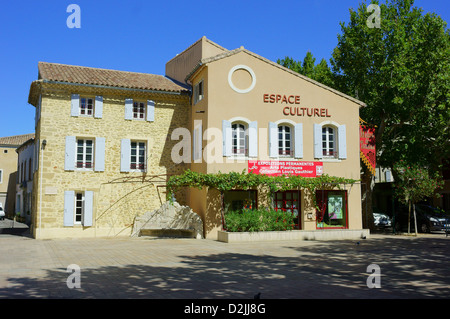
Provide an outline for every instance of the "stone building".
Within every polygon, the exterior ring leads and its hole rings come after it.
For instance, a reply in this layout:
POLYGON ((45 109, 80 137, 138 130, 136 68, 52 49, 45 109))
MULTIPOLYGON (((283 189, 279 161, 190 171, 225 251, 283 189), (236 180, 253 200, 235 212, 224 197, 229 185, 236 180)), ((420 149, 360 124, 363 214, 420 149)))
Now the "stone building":
MULTIPOLYGON (((39 78, 30 85, 29 103, 36 107, 36 155, 39 159, 35 168, 32 231, 36 238, 130 235, 135 217, 156 209, 165 201, 164 186, 169 176, 179 174, 188 169, 205 173, 258 170, 261 174, 271 168, 274 175, 287 168, 294 168, 291 172, 313 178, 324 173, 354 179, 360 177, 359 130, 359 108, 365 104, 242 48, 229 50, 203 37, 166 63, 166 76, 39 62, 39 78), (179 155, 180 131, 189 133, 188 147, 183 149, 183 161, 178 161, 179 155)), ((185 189, 176 195, 177 202, 190 206, 203 220, 205 238, 216 239, 222 227, 220 213, 224 206, 240 208, 246 200, 260 206, 274 201, 276 209, 290 210, 295 216, 297 228, 303 230, 362 229, 359 184, 339 190, 322 190, 320 195, 325 206, 338 201, 342 206, 336 214, 326 211, 327 220, 318 221, 314 209, 306 205, 310 195, 299 189, 276 194, 274 198, 268 198, 261 189, 228 192, 222 201, 216 190, 185 189)))
POLYGON ((157 186, 165 183, 167 174, 177 174, 184 169, 184 165, 174 165, 171 161, 170 152, 174 142, 168 138, 174 128, 188 126, 189 90, 162 76, 47 63, 38 63, 39 78, 30 85, 29 102, 36 107, 36 134, 38 163, 33 184, 36 195, 33 202, 32 233, 36 238, 129 235, 134 218, 137 214, 158 208, 164 200, 164 195, 157 186))

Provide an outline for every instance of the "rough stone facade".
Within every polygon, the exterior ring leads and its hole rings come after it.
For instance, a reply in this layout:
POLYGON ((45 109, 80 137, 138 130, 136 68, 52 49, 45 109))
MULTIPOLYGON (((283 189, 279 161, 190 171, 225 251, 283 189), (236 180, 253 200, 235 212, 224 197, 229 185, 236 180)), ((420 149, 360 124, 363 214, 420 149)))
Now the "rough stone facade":
MULTIPOLYGON (((41 106, 36 125, 36 142, 41 143, 46 140, 45 148, 39 150, 39 161, 35 174, 34 185, 32 229, 34 236, 38 238, 130 235, 134 217, 160 207, 165 201, 165 184, 169 174, 179 174, 188 167, 183 164, 175 165, 171 159, 171 149, 179 141, 172 141, 171 134, 174 129, 180 127, 188 127, 189 115, 188 110, 189 96, 183 95, 143 92, 136 90, 125 90, 87 86, 42 83, 39 92, 41 96, 41 106), (104 171, 76 169, 72 171, 65 170, 65 158, 66 136, 94 139, 100 137, 105 138, 104 171), (82 192, 93 191, 93 217, 92 226, 86 227, 82 225, 64 226, 64 193, 69 190, 82 192), (121 139, 129 139, 147 142, 147 166, 145 172, 121 172, 121 139), (103 110, 101 118, 77 116, 71 116, 71 94, 89 97, 103 96, 103 110), (155 100, 155 118, 153 122, 125 119, 125 101, 128 97, 140 101, 155 100)), ((183 203, 185 199, 184 194, 180 192, 177 196, 178 201, 183 203)))

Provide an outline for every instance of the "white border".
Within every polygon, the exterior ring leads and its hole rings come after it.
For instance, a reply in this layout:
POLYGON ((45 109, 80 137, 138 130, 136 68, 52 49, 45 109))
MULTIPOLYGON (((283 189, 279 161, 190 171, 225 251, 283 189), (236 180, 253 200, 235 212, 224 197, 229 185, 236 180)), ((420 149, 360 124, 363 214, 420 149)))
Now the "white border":
POLYGON ((247 93, 251 91, 255 87, 256 83, 256 77, 254 71, 249 67, 245 65, 237 65, 233 67, 232 67, 228 74, 228 82, 231 88, 235 91, 239 93, 247 93), (235 71, 241 69, 245 70, 249 72, 252 78, 252 82, 250 86, 248 88, 244 89, 239 89, 235 87, 232 81, 232 76, 235 71))

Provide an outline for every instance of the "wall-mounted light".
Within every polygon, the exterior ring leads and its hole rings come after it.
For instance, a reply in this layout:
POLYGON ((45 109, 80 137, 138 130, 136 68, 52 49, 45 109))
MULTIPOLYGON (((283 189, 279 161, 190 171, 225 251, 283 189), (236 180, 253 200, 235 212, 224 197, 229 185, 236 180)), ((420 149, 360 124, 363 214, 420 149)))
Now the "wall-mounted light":
POLYGON ((313 218, 313 214, 312 213, 308 213, 307 216, 308 219, 312 219, 313 218))
POLYGON ((45 147, 47 143, 48 142, 44 139, 42 142, 42 149, 45 149, 45 147))

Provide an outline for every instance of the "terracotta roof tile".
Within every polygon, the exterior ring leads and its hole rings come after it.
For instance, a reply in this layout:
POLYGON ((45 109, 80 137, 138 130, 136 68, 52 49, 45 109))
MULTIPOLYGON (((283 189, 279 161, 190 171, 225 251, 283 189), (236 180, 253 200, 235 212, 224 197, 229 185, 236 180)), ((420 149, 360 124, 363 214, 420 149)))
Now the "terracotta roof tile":
POLYGON ((5 137, 0 137, 0 145, 6 145, 19 146, 21 145, 30 139, 34 138, 35 136, 35 134, 33 133, 31 134, 20 135, 5 137))
POLYGON ((43 62, 38 62, 39 75, 39 79, 53 81, 83 84, 139 89, 173 92, 189 92, 187 88, 177 84, 168 78, 164 76, 152 74, 122 71, 87 67, 43 62))

